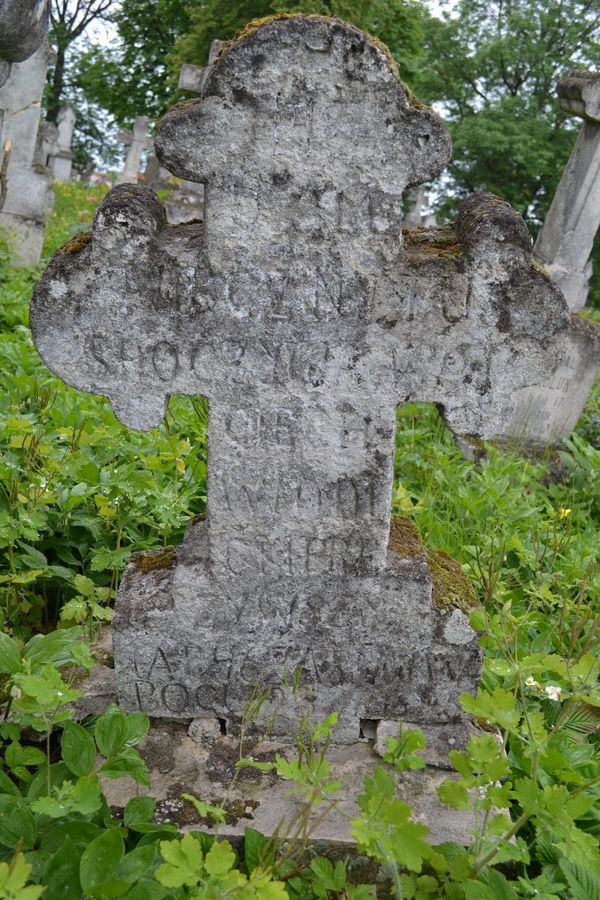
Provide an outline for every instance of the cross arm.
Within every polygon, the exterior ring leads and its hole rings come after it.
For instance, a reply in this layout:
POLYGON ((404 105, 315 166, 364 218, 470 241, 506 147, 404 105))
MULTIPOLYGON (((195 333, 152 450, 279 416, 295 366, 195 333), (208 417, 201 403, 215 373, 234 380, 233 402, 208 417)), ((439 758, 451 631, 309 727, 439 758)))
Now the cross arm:
POLYGON ((592 328, 582 329, 577 319, 570 314, 562 293, 531 256, 531 238, 523 219, 507 203, 489 193, 474 194, 463 205, 454 224, 444 229, 404 229, 404 255, 396 277, 386 284, 387 293, 381 300, 376 321, 388 329, 398 401, 429 401, 438 404, 450 429, 459 435, 488 439, 507 437, 520 391, 533 386, 545 387, 567 355, 573 341, 600 362, 600 330, 592 328))

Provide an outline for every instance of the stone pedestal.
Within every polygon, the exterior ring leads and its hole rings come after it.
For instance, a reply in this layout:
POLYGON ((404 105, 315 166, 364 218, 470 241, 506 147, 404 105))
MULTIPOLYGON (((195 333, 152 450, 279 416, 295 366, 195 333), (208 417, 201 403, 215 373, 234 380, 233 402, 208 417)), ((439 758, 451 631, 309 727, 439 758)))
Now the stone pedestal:
POLYGON ((142 709, 154 716, 221 719, 230 735, 239 730, 243 710, 254 691, 267 694, 259 718, 263 726, 269 721, 272 735, 290 736, 298 719, 298 696, 309 698, 317 719, 336 711, 340 716, 334 739, 345 744, 358 741, 362 721, 397 720, 432 723, 457 722, 461 717, 458 695, 478 689, 481 661, 478 637, 468 625, 468 611, 478 604, 472 588, 459 566, 441 554, 427 553, 409 520, 398 520, 392 529, 392 542, 384 572, 370 577, 337 570, 326 573, 332 559, 306 558, 311 574, 298 562, 297 574, 276 573, 283 563, 279 548, 261 558, 272 572, 252 575, 242 557, 242 546, 233 550, 230 573, 222 578, 208 570, 208 534, 205 520, 189 525, 183 546, 176 551, 159 551, 138 555, 126 570, 112 623, 119 701, 127 711, 142 709))

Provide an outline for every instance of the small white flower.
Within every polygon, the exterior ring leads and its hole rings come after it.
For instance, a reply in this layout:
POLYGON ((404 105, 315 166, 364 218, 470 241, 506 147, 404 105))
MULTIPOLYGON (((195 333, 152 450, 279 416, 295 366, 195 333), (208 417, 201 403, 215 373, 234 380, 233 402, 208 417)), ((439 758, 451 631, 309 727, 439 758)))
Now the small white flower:
POLYGON ((13 685, 10 690, 10 696, 14 699, 20 699, 22 696, 22 692, 20 688, 15 685, 13 685))
POLYGON ((561 687, 554 685, 547 685, 544 690, 549 699, 556 702, 560 701, 561 697, 562 691, 561 687))
POLYGON ((531 676, 526 679, 525 684, 526 686, 535 688, 535 689, 539 690, 540 688, 540 684, 531 676))
POLYGON ((64 695, 62 691, 57 691, 57 696, 59 697, 63 697, 64 695))

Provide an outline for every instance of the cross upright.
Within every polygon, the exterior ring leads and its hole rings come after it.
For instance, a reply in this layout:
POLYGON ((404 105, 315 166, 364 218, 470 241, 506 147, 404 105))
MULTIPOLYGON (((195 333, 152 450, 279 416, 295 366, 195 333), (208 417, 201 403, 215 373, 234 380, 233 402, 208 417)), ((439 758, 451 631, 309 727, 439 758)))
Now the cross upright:
POLYGON ((116 183, 134 183, 140 170, 142 156, 144 152, 152 147, 152 141, 148 134, 149 128, 149 118, 145 116, 137 116, 134 121, 133 131, 120 130, 118 134, 119 141, 128 146, 128 150, 124 169, 118 178, 116 183))
POLYGON ((475 195, 463 207, 453 229, 402 231, 402 191, 437 176, 449 159, 452 144, 435 114, 412 100, 384 49, 356 29, 335 19, 295 16, 274 18, 249 30, 219 55, 198 99, 176 106, 162 119, 156 139, 157 155, 171 173, 206 185, 205 223, 167 227, 161 202, 147 188, 122 185, 111 192, 97 213, 92 234, 62 249, 49 266, 35 295, 30 318, 36 343, 46 363, 72 386, 108 396, 119 419, 131 428, 148 429, 160 422, 170 393, 205 394, 209 400, 207 516, 192 523, 172 565, 131 564, 114 611, 115 660, 123 703, 159 715, 217 716, 235 722, 255 685, 271 688, 270 707, 279 714, 282 732, 291 729, 293 714, 284 676, 300 669, 318 712, 341 712, 340 740, 356 740, 360 718, 442 722, 458 716, 457 694, 476 687, 481 653, 457 594, 440 588, 439 567, 455 573, 453 561, 432 560, 410 529, 390 524, 396 405, 421 399, 439 404, 449 427, 458 434, 492 438, 508 425, 518 390, 547 379, 572 325, 561 293, 531 263, 531 241, 521 217, 492 195, 475 195))

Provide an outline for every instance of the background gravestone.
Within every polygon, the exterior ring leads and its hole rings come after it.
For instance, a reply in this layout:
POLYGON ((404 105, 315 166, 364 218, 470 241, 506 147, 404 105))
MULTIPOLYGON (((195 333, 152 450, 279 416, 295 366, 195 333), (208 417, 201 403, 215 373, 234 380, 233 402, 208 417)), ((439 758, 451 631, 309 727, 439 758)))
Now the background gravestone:
POLYGON ((0 227, 6 229, 13 249, 12 263, 29 267, 38 263, 41 255, 45 224, 45 215, 52 207, 51 174, 39 161, 41 113, 41 100, 48 68, 54 53, 46 41, 28 60, 13 65, 10 78, 0 90, 0 109, 4 110, 2 133, 3 144, 0 150, 0 168, 4 173, 0 205, 0 227))
POLYGON ((72 138, 76 119, 75 109, 72 104, 65 104, 59 108, 57 120, 57 130, 56 143, 50 161, 50 165, 55 181, 67 182, 71 180, 72 167, 74 155, 71 149, 72 138))
POLYGON ((133 132, 119 130, 118 139, 129 147, 124 168, 116 180, 116 184, 127 183, 136 183, 140 173, 143 154, 152 148, 152 141, 149 135, 149 118, 144 116, 137 116, 134 121, 133 132))
MULTIPOLYGON (((570 308, 576 313, 586 304, 591 267, 590 257, 595 236, 600 224, 600 72, 575 72, 558 83, 558 92, 562 109, 585 119, 549 211, 535 245, 534 254, 562 291, 570 308)), ((600 365, 597 330, 585 321, 580 319, 555 373, 547 384, 521 391, 509 433, 515 440, 539 446, 556 445, 569 436, 575 427, 592 388, 600 365)))
POLYGON ((222 719, 234 727, 255 685, 271 693, 262 713, 278 713, 276 733, 291 734, 298 714, 290 684, 298 670, 318 716, 337 709, 341 716, 337 739, 356 741, 361 720, 403 719, 424 724, 453 722, 459 717, 458 694, 476 689, 480 671, 479 643, 466 618, 474 597, 456 562, 426 549, 409 523, 390 522, 396 405, 413 399, 436 402, 454 433, 489 438, 506 432, 517 392, 550 378, 575 329, 561 292, 532 264, 530 239, 523 221, 507 204, 486 193, 466 201, 452 229, 402 232, 402 194, 406 187, 434 178, 450 159, 450 139, 440 120, 428 109, 410 105, 391 59, 361 32, 334 19, 299 17, 270 20, 225 50, 212 67, 199 99, 174 107, 161 122, 156 139, 157 157, 175 175, 207 185, 206 223, 168 227, 160 201, 147 188, 122 185, 110 193, 96 215, 93 233, 67 244, 49 266, 33 298, 31 321, 35 342, 49 367, 78 389, 106 394, 123 424, 143 430, 160 423, 170 393, 206 394, 210 402, 207 516, 190 524, 181 549, 141 555, 126 570, 114 617, 115 663, 122 703, 158 715, 222 719))

